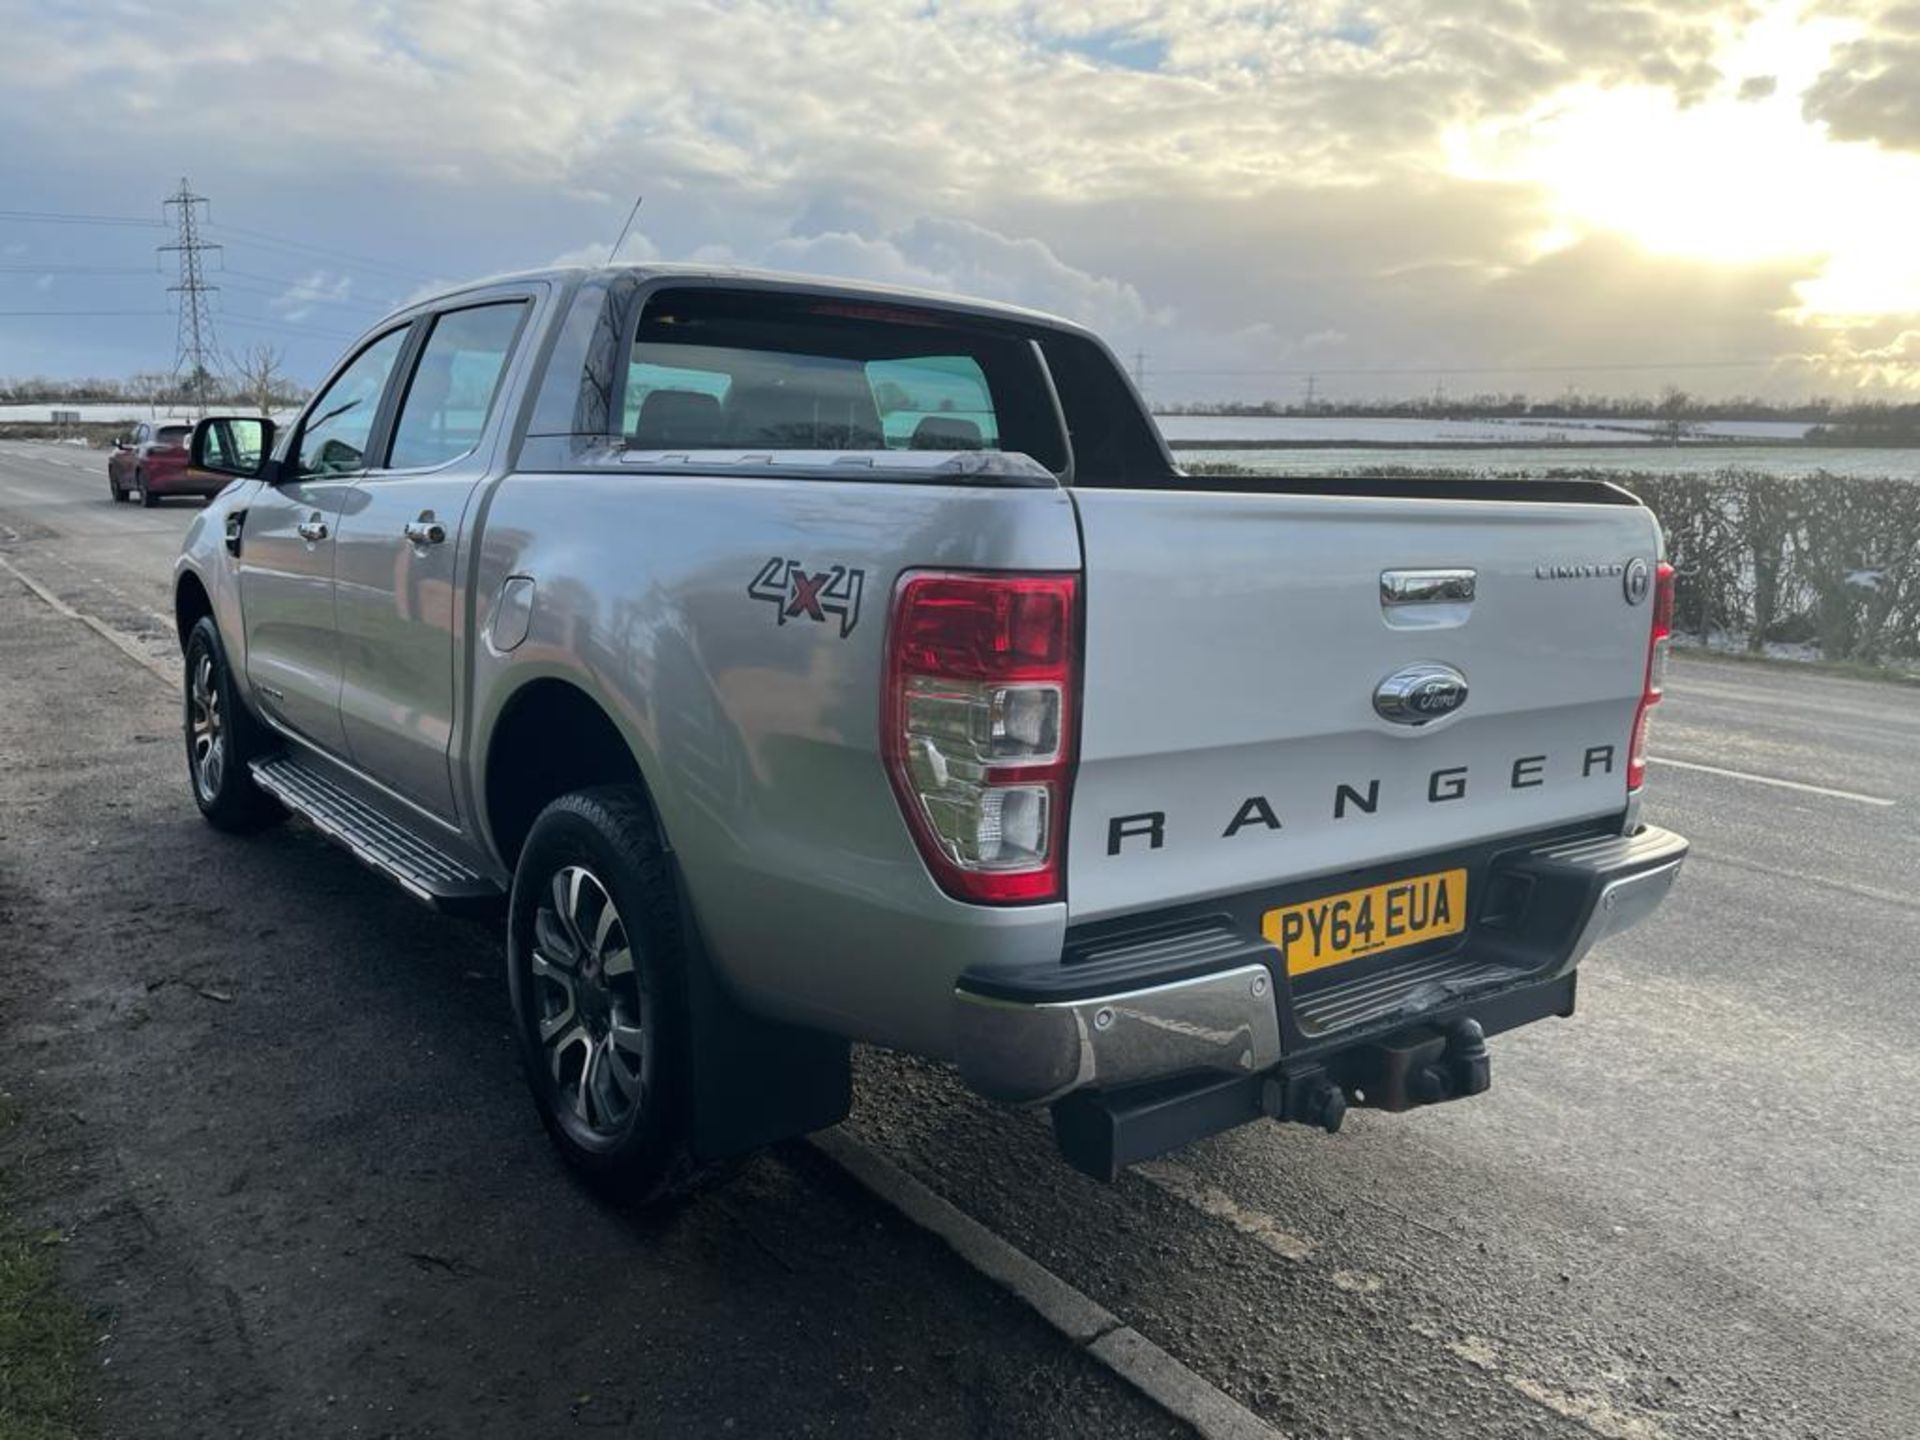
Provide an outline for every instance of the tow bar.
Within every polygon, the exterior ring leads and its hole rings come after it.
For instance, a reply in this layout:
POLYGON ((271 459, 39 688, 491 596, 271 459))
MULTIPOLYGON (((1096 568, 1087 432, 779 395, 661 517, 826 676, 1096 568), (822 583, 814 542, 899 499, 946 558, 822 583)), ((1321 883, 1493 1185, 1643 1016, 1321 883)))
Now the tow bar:
POLYGON ((1327 1056, 1324 1060, 1247 1077, 1192 1077, 1143 1085, 1116 1092, 1078 1091, 1052 1106, 1056 1138, 1065 1159, 1085 1173, 1111 1182, 1124 1167, 1200 1137, 1264 1116, 1337 1133, 1352 1105, 1396 1112, 1479 1094, 1490 1086, 1490 1060, 1483 1024, 1463 1016, 1439 1025, 1417 1025, 1327 1056))
POLYGON ((1395 1112, 1482 1093, 1490 1086, 1490 1058, 1482 1026, 1473 1018, 1460 1018, 1443 1027, 1416 1026, 1334 1056, 1324 1064, 1289 1074, 1277 1072, 1265 1078, 1261 1092, 1261 1109, 1272 1119, 1298 1122, 1334 1133, 1340 1129, 1349 1104, 1395 1112))

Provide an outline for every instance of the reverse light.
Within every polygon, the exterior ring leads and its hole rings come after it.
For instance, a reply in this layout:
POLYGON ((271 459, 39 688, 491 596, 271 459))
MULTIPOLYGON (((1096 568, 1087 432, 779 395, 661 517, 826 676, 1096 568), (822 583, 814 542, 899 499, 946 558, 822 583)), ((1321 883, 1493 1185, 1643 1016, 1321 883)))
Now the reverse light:
POLYGON ((1057 900, 1062 892, 1062 838, 1073 776, 1079 585, 1075 575, 916 572, 903 577, 895 593, 888 635, 882 746, 890 777, 917 846, 935 880, 955 898, 984 903, 1030 903, 1057 900))
POLYGON ((1642 696, 1635 716, 1627 769, 1627 781, 1629 792, 1641 788, 1645 780, 1650 712, 1662 699, 1669 652, 1675 592, 1675 573, 1672 565, 1662 560, 1656 568, 1648 653, 1642 696))

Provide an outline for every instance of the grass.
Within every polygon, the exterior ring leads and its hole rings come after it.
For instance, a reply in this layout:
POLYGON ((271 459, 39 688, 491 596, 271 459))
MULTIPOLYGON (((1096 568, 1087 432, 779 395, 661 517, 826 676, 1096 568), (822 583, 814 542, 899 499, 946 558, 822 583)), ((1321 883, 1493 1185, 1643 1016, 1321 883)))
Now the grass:
MULTIPOLYGON (((10 1213, 0 1214, 0 1440, 76 1440, 80 1433, 79 1377, 92 1339, 85 1314, 58 1286, 58 1251, 63 1238, 58 1232, 32 1231, 10 1213)), ((0 1130, 14 1119, 11 1099, 0 1094, 0 1130)))
POLYGON ((1878 665, 1852 660, 1799 659, 1708 647, 1685 635, 1674 634, 1674 654, 1684 654, 1690 658, 1739 665, 1771 667, 1789 671, 1835 675, 1840 677, 1920 687, 1920 673, 1906 666, 1912 662, 1894 662, 1878 665))

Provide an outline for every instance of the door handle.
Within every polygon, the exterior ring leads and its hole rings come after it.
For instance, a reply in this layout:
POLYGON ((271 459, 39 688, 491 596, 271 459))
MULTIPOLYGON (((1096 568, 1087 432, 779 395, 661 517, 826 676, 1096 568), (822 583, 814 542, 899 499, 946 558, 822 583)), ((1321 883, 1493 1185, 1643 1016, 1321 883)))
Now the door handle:
POLYGON ((297 533, 305 540, 316 543, 325 539, 329 533, 327 525, 319 512, 314 512, 309 518, 298 523, 296 527, 297 533))
POLYGON ((1475 598, 1477 573, 1471 567, 1389 570, 1380 574, 1380 596, 1383 607, 1461 603, 1471 603, 1475 598))
POLYGON ((431 511, 423 511, 417 520, 408 523, 404 528, 404 533, 411 543, 422 546, 439 545, 447 539, 447 533, 444 525, 436 520, 431 511))

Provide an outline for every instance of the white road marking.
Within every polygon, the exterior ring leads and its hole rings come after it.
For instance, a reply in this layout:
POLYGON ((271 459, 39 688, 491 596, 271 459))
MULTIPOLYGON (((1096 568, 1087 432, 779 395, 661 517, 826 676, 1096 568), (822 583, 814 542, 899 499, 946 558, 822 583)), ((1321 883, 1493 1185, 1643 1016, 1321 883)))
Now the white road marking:
MULTIPOLYGON (((1455 1356, 1494 1377, 1539 1406, 1583 1428, 1604 1440, 1662 1440, 1663 1430, 1650 1418, 1620 1410, 1603 1396, 1575 1392, 1504 1367, 1499 1349, 1491 1340, 1471 1334, 1460 1341, 1448 1342, 1445 1347, 1455 1356)), ((1412 1327, 1415 1333, 1438 1340, 1440 1333, 1434 1326, 1415 1323, 1412 1327)))
POLYGON ((1898 802, 1892 799, 1703 764, 1658 757, 1649 757, 1650 763, 1679 769, 1699 772, 1878 807, 1894 807, 1898 802))
POLYGON ((1295 1262, 1306 1261, 1316 1249, 1312 1241, 1281 1228, 1271 1217, 1243 1206, 1178 1163, 1166 1160, 1154 1160, 1133 1165, 1133 1173, 1212 1219, 1220 1220, 1283 1259, 1295 1262))

